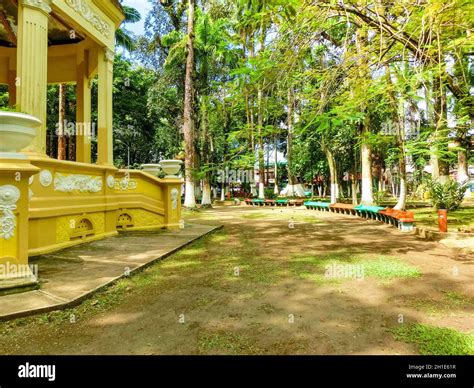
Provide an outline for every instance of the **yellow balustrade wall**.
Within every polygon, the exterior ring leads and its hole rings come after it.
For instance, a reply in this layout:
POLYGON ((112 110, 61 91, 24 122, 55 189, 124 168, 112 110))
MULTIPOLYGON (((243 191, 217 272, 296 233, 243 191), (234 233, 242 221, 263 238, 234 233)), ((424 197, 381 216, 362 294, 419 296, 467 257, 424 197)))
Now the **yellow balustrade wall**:
POLYGON ((48 253, 85 242, 99 239, 117 234, 119 230, 134 230, 168 228, 178 227, 181 216, 180 189, 181 179, 159 179, 142 171, 126 170, 118 170, 114 167, 31 157, 30 163, 41 170, 29 180, 29 235, 28 252, 30 256, 48 253))
POLYGON ((17 47, 0 47, 0 84, 9 85, 9 105, 16 106, 17 110, 38 117, 42 123, 36 130, 36 135, 21 155, 0 157, 0 271, 5 263, 28 264, 28 257, 52 252, 81 243, 115 235, 121 230, 135 230, 179 227, 181 217, 181 179, 159 179, 144 172, 119 170, 113 166, 113 67, 115 43, 115 32, 124 18, 123 10, 115 0, 86 0, 76 1, 54 0, 17 0, 17 47), (86 133, 76 133, 76 162, 60 161, 46 156, 46 107, 48 83, 76 83, 77 107, 76 128, 91 128, 91 80, 98 77, 97 136, 97 164, 91 164, 91 137, 86 133), (53 19, 79 35, 81 41, 48 43, 50 24, 53 19))

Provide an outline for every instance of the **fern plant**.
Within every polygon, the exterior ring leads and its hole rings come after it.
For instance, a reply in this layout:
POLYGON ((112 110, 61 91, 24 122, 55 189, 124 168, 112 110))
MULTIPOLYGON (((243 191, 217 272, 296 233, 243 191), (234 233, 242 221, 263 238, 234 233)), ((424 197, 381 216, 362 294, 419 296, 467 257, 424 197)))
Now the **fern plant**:
POLYGON ((459 183, 455 181, 449 181, 442 183, 436 180, 432 180, 426 182, 428 189, 432 206, 436 208, 437 210, 441 209, 445 209, 449 211, 455 210, 459 208, 464 198, 465 193, 468 187, 468 183, 459 183))

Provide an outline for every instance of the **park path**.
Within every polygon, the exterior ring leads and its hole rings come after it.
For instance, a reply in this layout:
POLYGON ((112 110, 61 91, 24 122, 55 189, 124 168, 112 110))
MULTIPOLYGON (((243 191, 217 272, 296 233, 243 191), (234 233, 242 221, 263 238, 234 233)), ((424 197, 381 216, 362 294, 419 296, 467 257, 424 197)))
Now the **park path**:
POLYGON ((434 242, 428 242, 400 232, 393 227, 352 217, 292 208, 255 208, 242 206, 220 208, 186 215, 189 221, 204 224, 224 224, 223 229, 126 281, 126 290, 108 304, 102 302, 102 296, 71 311, 75 320, 29 318, 21 324, 11 323, 0 330, 0 354, 417 354, 417 347, 394 340, 389 330, 399 324, 401 316, 404 323, 419 322, 469 331, 474 327, 473 284, 474 258, 434 242), (403 278, 387 281, 372 279, 325 282, 307 273, 309 263, 316 257, 349 257, 353 255, 375 260, 378 256, 391 257, 419 268, 422 275, 418 278, 403 278), (461 295, 464 303, 452 304, 445 295, 461 295))

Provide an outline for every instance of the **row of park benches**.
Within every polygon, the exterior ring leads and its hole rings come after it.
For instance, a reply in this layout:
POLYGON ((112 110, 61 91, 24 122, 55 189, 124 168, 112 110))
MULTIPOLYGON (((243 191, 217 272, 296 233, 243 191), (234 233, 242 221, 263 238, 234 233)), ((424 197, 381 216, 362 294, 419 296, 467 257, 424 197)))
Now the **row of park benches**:
POLYGON ((338 203, 332 204, 326 202, 312 201, 306 201, 304 204, 306 208, 315 210, 333 212, 343 214, 353 215, 380 221, 393 225, 404 231, 412 231, 414 222, 414 213, 405 211, 397 210, 390 208, 375 206, 356 205, 338 203))
POLYGON ((246 198, 245 201, 246 204, 252 206, 301 206, 305 203, 303 199, 278 199, 274 200, 270 199, 254 199, 246 198))

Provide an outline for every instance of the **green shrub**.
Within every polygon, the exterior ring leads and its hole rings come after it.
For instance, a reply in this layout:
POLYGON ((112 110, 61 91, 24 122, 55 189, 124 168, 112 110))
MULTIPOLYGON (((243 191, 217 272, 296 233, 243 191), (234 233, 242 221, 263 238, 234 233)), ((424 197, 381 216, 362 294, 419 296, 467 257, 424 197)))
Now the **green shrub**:
POLYGON ((377 206, 380 206, 385 201, 387 192, 382 190, 377 190, 374 194, 374 201, 377 206))
POLYGON ((445 209, 449 211, 455 210, 459 208, 464 198, 465 193, 468 187, 468 183, 459 183, 455 181, 449 181, 442 183, 436 180, 431 180, 426 183, 428 190, 431 202, 433 207, 437 209, 445 209))
POLYGON ((277 196, 278 195, 274 193, 274 188, 265 188, 264 191, 264 195, 266 199, 275 199, 277 196))

